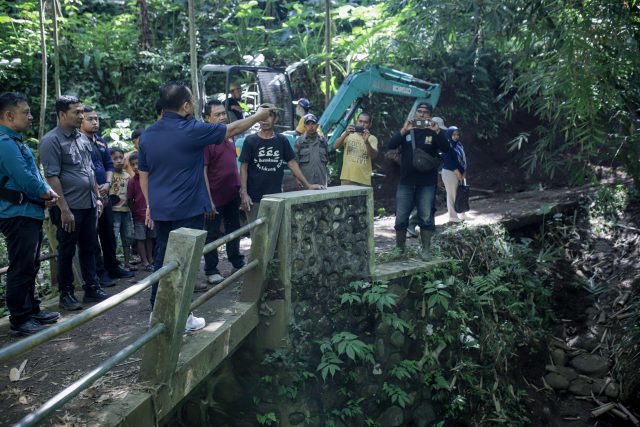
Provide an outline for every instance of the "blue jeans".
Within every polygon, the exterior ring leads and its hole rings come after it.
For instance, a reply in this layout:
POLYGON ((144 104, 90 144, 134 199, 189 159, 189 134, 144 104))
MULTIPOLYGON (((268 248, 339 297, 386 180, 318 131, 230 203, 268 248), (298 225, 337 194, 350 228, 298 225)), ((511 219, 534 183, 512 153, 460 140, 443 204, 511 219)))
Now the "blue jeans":
MULTIPOLYGON (((180 220, 172 221, 154 221, 154 227, 156 231, 156 239, 154 265, 154 271, 159 270, 163 264, 170 231, 184 227, 193 229, 202 230, 204 225, 204 214, 180 220)), ((150 299, 151 306, 153 307, 156 297, 158 286, 158 281, 152 285, 152 291, 150 299)))
POLYGON ((426 230, 435 231, 434 215, 433 210, 436 185, 424 186, 419 186, 402 184, 398 184, 396 194, 396 219, 394 228, 398 231, 406 231, 408 227, 410 214, 413 208, 417 208, 417 223, 422 230, 426 230))
POLYGON ((130 246, 133 242, 133 224, 131 214, 130 212, 121 212, 113 211, 113 224, 114 232, 116 239, 120 237, 123 248, 126 246, 130 246))

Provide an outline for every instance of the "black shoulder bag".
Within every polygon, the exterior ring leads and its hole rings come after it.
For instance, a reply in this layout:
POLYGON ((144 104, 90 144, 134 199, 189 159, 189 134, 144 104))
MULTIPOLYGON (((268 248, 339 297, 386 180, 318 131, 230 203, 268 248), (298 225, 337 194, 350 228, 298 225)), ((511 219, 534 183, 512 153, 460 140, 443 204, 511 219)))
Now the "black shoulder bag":
POLYGON ((457 213, 464 213, 470 210, 469 203, 470 191, 470 187, 466 183, 466 179, 459 183, 457 190, 454 204, 454 208, 457 213))
POLYGON ((421 173, 425 173, 437 168, 440 163, 440 159, 431 155, 425 151, 421 149, 416 149, 415 138, 415 134, 413 128, 410 132, 413 155, 412 165, 414 169, 421 173))
MULTIPOLYGON (((0 199, 10 202, 10 203, 20 205, 28 202, 39 206, 45 208, 45 202, 38 200, 34 200, 28 197, 25 193, 15 190, 4 188, 9 179, 8 176, 0 180, 0 199)), ((20 143, 13 138, 9 137, 17 143, 20 143)))

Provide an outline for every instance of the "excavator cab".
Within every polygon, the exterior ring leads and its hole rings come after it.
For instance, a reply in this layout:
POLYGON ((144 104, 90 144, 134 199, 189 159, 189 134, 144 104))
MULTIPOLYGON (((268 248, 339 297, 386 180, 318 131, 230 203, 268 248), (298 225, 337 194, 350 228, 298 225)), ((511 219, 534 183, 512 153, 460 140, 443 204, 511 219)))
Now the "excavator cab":
MULTIPOLYGON (((295 127, 294 123, 295 115, 289 78, 285 70, 286 69, 256 66, 234 65, 219 65, 209 64, 202 67, 200 73, 200 87, 201 113, 209 100, 216 99, 224 103, 230 122, 254 114, 260 104, 267 103, 275 104, 279 111, 279 119, 275 127, 276 132, 287 134, 293 132, 295 127)), ((237 146, 238 154, 245 136, 258 131, 258 124, 237 139, 241 145, 237 146)))

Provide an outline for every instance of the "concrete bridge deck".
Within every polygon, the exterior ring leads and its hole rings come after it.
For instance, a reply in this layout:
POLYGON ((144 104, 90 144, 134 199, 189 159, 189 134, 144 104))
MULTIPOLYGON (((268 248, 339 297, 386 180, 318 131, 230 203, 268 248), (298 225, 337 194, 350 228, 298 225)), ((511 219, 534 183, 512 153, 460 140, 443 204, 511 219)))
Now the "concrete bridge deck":
MULTIPOLYGON (((38 348, 2 366, 4 374, 0 376, 0 425, 8 425, 15 422, 88 371, 132 341, 147 329, 150 313, 147 290, 108 313, 71 333, 38 348), (26 360, 20 379, 14 382, 9 380, 9 369, 19 366, 26 360)), ((199 308, 196 314, 205 318, 208 323, 205 329, 194 334, 184 336, 178 369, 187 372, 182 377, 189 381, 197 382, 208 373, 207 367, 227 357, 258 324, 258 307, 254 304, 238 303, 239 285, 230 287, 199 308)), ((151 405, 147 385, 136 383, 139 370, 140 351, 113 370, 86 391, 66 405, 46 425, 54 424, 97 423, 101 425, 116 425, 129 407, 151 405), (123 414, 112 412, 106 415, 104 409, 122 408, 123 414), (115 402, 122 402, 116 406, 108 406, 115 402)), ((503 223, 510 227, 525 225, 539 219, 542 214, 574 207, 579 197, 589 190, 579 189, 511 194, 473 202, 467 225, 503 223)), ((394 217, 375 219, 374 225, 376 253, 393 247, 395 233, 393 229, 394 217)), ((412 265, 379 266, 375 275, 381 278, 399 277, 403 271, 426 267, 422 262, 408 261, 412 265)), ((118 292, 146 275, 139 272, 131 281, 120 280, 115 288, 109 288, 110 292, 118 292)), ((7 334, 7 319, 0 323, 0 347, 13 341, 7 334)), ((223 256, 220 267, 225 275, 230 274, 230 267, 223 256)), ((438 215, 436 223, 439 228, 447 222, 447 215, 438 215)), ((165 396, 156 400, 155 405, 170 404, 172 400, 165 396)), ((240 247, 246 252, 250 246, 250 241, 244 238, 240 247)), ((181 383, 176 386, 189 390, 194 384, 181 383)), ((166 414, 167 408, 156 408, 154 412, 166 414)), ((418 245, 417 239, 409 239, 410 244, 418 245)), ((55 309, 56 300, 46 305, 55 309)), ((205 280, 201 268, 198 280, 205 280)), ((65 319, 75 313, 62 313, 65 319)))

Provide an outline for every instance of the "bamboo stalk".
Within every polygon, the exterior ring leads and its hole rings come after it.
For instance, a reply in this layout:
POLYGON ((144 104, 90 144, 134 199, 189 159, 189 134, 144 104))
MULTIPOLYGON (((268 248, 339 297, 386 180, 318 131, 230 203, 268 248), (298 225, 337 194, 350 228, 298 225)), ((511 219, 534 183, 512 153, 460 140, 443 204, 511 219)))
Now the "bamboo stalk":
POLYGON ((42 65, 41 90, 41 99, 40 112, 38 136, 38 140, 40 141, 44 135, 44 131, 46 112, 47 90, 47 53, 46 48, 45 27, 44 23, 45 17, 46 0, 40 0, 39 18, 40 24, 41 45, 42 65))

